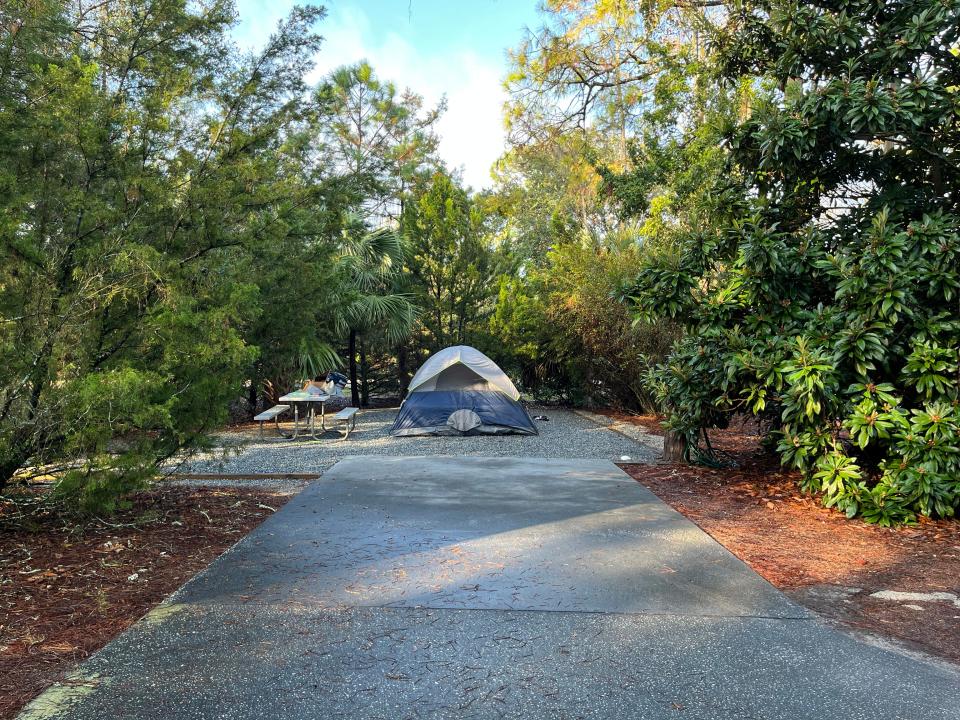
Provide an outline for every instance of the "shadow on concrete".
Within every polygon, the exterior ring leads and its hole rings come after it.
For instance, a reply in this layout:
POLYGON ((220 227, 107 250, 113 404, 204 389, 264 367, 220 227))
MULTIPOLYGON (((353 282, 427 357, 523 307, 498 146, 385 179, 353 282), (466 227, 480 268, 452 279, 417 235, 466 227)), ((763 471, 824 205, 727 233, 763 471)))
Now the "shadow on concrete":
POLYGON ((807 612, 784 597, 711 538, 608 462, 493 458, 350 458, 302 493, 205 574, 187 586, 178 598, 191 602, 230 602, 242 597, 277 602, 293 599, 334 607, 341 605, 629 612, 771 617, 807 617, 807 612))
POLYGON ((815 718, 956 720, 960 715, 960 674, 870 646, 830 629, 788 601, 700 530, 607 462, 436 458, 353 458, 310 487, 158 609, 85 663, 71 682, 47 692, 28 708, 26 718, 91 720, 95 718, 289 720, 321 718, 617 718, 722 720, 815 718))

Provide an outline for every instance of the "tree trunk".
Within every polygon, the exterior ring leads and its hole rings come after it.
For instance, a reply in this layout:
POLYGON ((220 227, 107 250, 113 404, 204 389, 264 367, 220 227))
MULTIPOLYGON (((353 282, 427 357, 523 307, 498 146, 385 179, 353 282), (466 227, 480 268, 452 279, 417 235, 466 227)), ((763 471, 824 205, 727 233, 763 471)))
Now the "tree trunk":
POLYGON ((360 400, 357 367, 357 356, 356 349, 357 331, 351 328, 349 336, 349 345, 348 349, 349 359, 349 369, 351 389, 351 403, 353 407, 360 407, 360 400))
POLYGON ((250 379, 250 386, 248 392, 248 399, 249 411, 251 418, 257 414, 258 400, 258 384, 256 378, 252 376, 250 379))
POLYGON ((665 461, 672 462, 684 462, 687 444, 685 435, 671 431, 667 431, 664 436, 664 448, 663 457, 665 461))
POLYGON ((403 400, 407 386, 409 382, 408 371, 407 367, 408 363, 407 349, 406 345, 401 345, 397 351, 398 383, 398 394, 400 399, 403 400))
POLYGON ((361 402, 360 407, 366 407, 369 403, 369 391, 368 382, 369 368, 367 360, 365 344, 361 339, 359 346, 361 386, 361 402))

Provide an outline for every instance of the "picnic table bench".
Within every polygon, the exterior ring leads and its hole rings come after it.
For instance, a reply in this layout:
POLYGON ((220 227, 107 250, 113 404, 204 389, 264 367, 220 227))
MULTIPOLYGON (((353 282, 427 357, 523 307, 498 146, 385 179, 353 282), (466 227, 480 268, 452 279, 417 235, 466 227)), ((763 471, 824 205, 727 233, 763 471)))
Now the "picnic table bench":
MULTIPOLYGON (((296 439, 300 433, 301 405, 305 406, 305 428, 313 438, 318 439, 315 427, 315 406, 320 404, 320 417, 321 433, 327 430, 325 419, 324 406, 330 395, 324 394, 299 391, 282 396, 280 400, 288 404, 278 404, 258 414, 253 419, 259 423, 259 435, 263 437, 264 424, 271 420, 275 422, 278 434, 291 439, 296 439), (292 408, 294 412, 294 428, 292 434, 287 434, 281 431, 279 417, 292 408)), ((339 424, 343 439, 347 439, 356 426, 356 416, 359 410, 355 407, 345 407, 333 416, 333 420, 339 424)))
POLYGON ((285 404, 278 404, 256 415, 253 419, 259 422, 259 432, 261 439, 263 436, 263 428, 265 422, 272 420, 276 423, 278 433, 280 432, 279 421, 279 416, 289 410, 290 406, 285 404))
POLYGON ((355 429, 356 421, 356 415, 359 409, 355 407, 345 407, 334 415, 333 419, 339 423, 342 427, 341 432, 343 432, 343 439, 347 439, 351 431, 355 429))

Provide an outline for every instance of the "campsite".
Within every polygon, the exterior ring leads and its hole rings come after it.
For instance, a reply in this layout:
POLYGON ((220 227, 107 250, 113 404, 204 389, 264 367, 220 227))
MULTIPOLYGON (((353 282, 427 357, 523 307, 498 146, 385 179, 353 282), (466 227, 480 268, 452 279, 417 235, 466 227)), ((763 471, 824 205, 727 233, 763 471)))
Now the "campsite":
POLYGON ((265 720, 467 718, 960 720, 960 0, 471 0, 7 0, 0 3, 0 720, 265 720))

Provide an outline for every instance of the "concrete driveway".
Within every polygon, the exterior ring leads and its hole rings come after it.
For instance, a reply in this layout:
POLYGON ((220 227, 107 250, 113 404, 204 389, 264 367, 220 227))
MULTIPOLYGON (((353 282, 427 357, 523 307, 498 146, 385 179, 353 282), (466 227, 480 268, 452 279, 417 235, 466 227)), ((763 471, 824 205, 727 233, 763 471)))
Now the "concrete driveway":
POLYGON ((960 676, 954 670, 868 645, 830 628, 778 592, 700 530, 605 460, 356 457, 345 459, 168 601, 82 666, 71 682, 52 689, 24 711, 27 718, 251 719, 362 718, 692 718, 712 720, 731 718, 960 718, 960 676))

